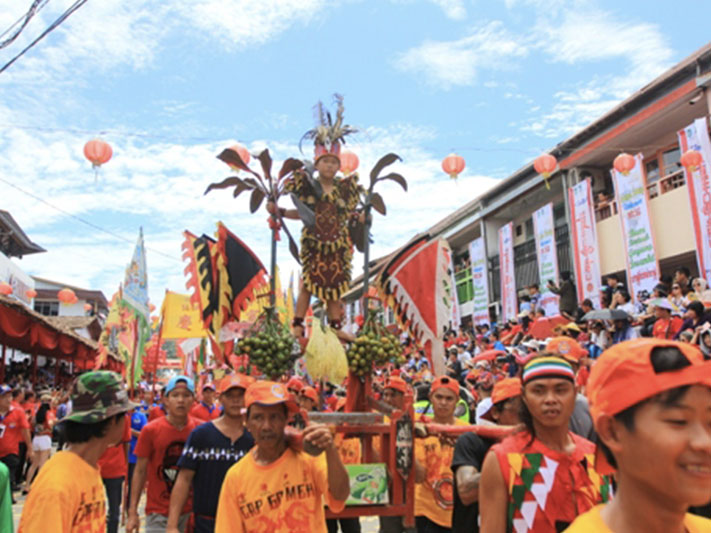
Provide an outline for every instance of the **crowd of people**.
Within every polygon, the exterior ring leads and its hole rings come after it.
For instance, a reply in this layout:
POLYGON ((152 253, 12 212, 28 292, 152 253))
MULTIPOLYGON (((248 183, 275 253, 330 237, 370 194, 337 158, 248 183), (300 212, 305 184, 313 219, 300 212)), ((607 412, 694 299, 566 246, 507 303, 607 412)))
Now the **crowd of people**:
MULTIPOLYGON (((406 399, 413 395, 416 414, 413 471, 415 525, 407 524, 403 516, 379 516, 381 532, 600 532, 711 531, 711 475, 711 364, 693 344, 650 337, 616 343, 596 358, 572 336, 559 336, 530 347, 525 358, 479 339, 473 339, 486 358, 466 357, 467 332, 456 332, 450 340, 449 374, 432 378, 427 359, 416 349, 403 367, 388 367, 373 377, 373 394, 394 409, 407 409, 406 399), (451 433, 427 432, 429 422, 456 429, 451 433)), ((342 388, 333 385, 318 387, 295 375, 278 383, 237 373, 199 386, 188 376, 176 376, 163 387, 158 398, 150 387, 131 401, 121 377, 105 370, 81 374, 68 394, 41 392, 38 399, 7 386, 0 387, 0 482, 8 494, 0 500, 0 524, 12 524, 10 486, 21 471, 28 492, 20 523, 20 532, 52 531, 73 532, 117 532, 123 520, 127 532, 329 531, 360 532, 359 518, 326 519, 325 510, 342 511, 351 489, 346 465, 361 462, 364 441, 359 433, 335 434, 327 425, 304 422, 303 412, 343 410, 346 402, 342 388), (30 468, 22 473, 19 444, 25 444, 30 468), (49 458, 53 436, 66 446, 49 458)), ((384 453, 375 442, 375 455, 384 461, 384 453)))

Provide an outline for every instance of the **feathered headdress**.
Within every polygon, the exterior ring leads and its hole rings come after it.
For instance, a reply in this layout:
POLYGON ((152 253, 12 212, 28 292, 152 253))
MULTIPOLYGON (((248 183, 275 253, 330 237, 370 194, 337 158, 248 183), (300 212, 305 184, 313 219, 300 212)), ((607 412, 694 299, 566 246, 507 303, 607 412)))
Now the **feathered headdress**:
POLYGON ((341 144, 345 144, 345 137, 358 131, 353 126, 343 124, 344 107, 342 95, 334 94, 334 100, 337 106, 336 113, 336 119, 334 121, 330 112, 324 106, 320 100, 314 109, 316 123, 316 127, 306 132, 303 136, 300 142, 300 150, 303 139, 309 139, 313 140, 315 147, 315 161, 326 155, 331 155, 340 159, 341 144))

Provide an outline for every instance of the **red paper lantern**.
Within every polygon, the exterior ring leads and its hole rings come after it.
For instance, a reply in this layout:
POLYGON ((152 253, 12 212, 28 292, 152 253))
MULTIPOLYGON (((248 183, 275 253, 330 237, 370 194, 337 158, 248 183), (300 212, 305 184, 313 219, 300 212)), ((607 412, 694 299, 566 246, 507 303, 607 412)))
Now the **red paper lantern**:
POLYGON ((537 173, 541 174, 545 178, 549 177, 555 170, 557 166, 557 159, 553 155, 547 154, 543 154, 534 159, 534 168, 537 173))
POLYGON ((101 139, 92 139, 85 144, 84 149, 84 156, 91 162, 93 167, 96 168, 109 161, 113 154, 111 146, 101 139))
POLYGON ((353 173, 358 168, 359 164, 359 159, 356 154, 348 150, 343 150, 340 155, 341 169, 342 173, 347 176, 353 173))
POLYGON ((442 167, 443 171, 449 175, 452 179, 456 179, 460 173, 464 170, 465 166, 465 160, 460 156, 454 153, 450 153, 442 162, 442 167))
POLYGON ((154 304, 150 303, 149 304, 149 310, 152 314, 153 311, 155 311, 156 307, 154 304))
POLYGON ((33 289, 28 289, 25 294, 28 299, 31 299, 36 298, 37 294, 37 291, 33 289))
POLYGON ((13 293, 13 289, 11 285, 9 283, 5 282, 0 282, 0 294, 5 295, 10 295, 13 293))
POLYGON ((57 292, 57 298, 62 304, 69 305, 76 303, 78 300, 74 291, 68 288, 64 288, 57 292))
POLYGON ((701 164, 703 160, 701 153, 695 150, 691 149, 685 152, 681 157, 680 163, 691 172, 694 172, 701 164))
POLYGON ((626 176, 630 173, 631 170, 635 167, 636 163, 635 158, 631 155, 627 153, 622 153, 615 158, 613 162, 613 166, 616 171, 626 176))
MULTIPOLYGON (((251 156, 247 148, 240 144, 236 144, 232 146, 231 145, 230 149, 238 153, 238 154, 242 160, 246 165, 250 163, 251 156)), ((241 170, 239 168, 232 165, 229 165, 233 170, 237 171, 241 170)))
POLYGON ((93 305, 90 303, 86 303, 84 306, 84 310, 87 312, 89 312, 93 310, 93 305))

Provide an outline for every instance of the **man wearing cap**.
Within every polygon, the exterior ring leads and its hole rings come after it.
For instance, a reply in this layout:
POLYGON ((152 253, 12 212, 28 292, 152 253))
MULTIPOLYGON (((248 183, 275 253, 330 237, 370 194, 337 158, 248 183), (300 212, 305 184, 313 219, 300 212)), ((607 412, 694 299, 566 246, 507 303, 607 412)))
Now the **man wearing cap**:
MULTIPOLYGON (((589 409, 588 399, 580 392, 578 385, 582 369, 579 370, 581 358, 588 357, 589 353, 575 340, 564 336, 552 338, 547 344, 545 351, 549 354, 560 356, 568 362, 576 373, 576 389, 575 406, 572 414, 570 418, 569 427, 572 432, 590 441, 594 441, 595 436, 593 424, 589 409)), ((587 367, 583 370, 587 373, 587 367)))
POLYGON ((100 532, 106 531, 106 495, 98 467, 98 461, 106 449, 120 441, 125 430, 125 413, 135 406, 131 402, 118 374, 108 371, 84 372, 74 383, 71 394, 73 405, 73 413, 61 420, 68 449, 56 453, 40 470, 25 503, 18 531, 22 533, 49 532, 65 533, 100 532))
POLYGON ((202 395, 200 402, 195 403, 191 410, 190 415, 198 419, 205 421, 216 420, 221 414, 220 409, 216 406, 215 397, 216 390, 214 383, 204 383, 201 393, 202 395))
MULTIPOLYGON (((453 475, 450 467, 454 449, 450 442, 440 440, 438 436, 433 435, 425 438, 417 438, 415 442, 415 518, 418 532, 449 530, 452 524, 453 494, 453 475)), ((433 409, 435 423, 450 425, 466 425, 463 420, 455 418, 455 410, 459 397, 459 382, 449 377, 440 375, 431 385, 429 399, 433 409)))
MULTIPOLYGON (((451 465, 451 469, 455 479, 453 490, 454 502, 452 517, 452 532, 457 533, 479 533, 479 508, 478 504, 479 494, 480 471, 488 449, 493 445, 494 441, 480 437, 475 433, 465 433, 458 438, 455 447, 451 465)), ((519 414, 520 408, 521 380, 517 378, 506 378, 496 383, 491 396, 493 404, 482 416, 498 425, 507 426, 514 426, 520 423, 519 414)))
POLYGON ((22 407, 16 407, 12 405, 12 388, 6 385, 0 385, 0 460, 9 468, 11 481, 15 490, 15 482, 22 472, 18 470, 23 462, 20 457, 20 442, 25 444, 28 456, 31 462, 33 455, 33 449, 29 423, 26 413, 22 407))
POLYGON ((304 386, 298 395, 298 402, 301 409, 307 412, 318 411, 319 397, 316 389, 310 386, 304 386))
POLYGON ((711 499, 711 366, 693 346, 666 340, 640 339, 619 344, 604 352, 593 367, 588 385, 588 395, 595 426, 599 437, 597 470, 609 472, 615 466, 617 484, 615 497, 608 504, 595 507, 578 518, 566 531, 572 533, 680 532, 695 533, 711 531, 711 520, 687 514, 688 507, 706 505, 711 499))
MULTIPOLYGON (((166 385, 163 396, 163 404, 166 410, 166 415, 149 422, 140 433, 134 452, 137 458, 132 485, 132 491, 126 528, 127 533, 137 533, 139 529, 138 505, 147 479, 146 517, 145 533, 164 533, 166 529, 170 504, 170 496, 178 471, 178 460, 182 454, 184 445, 193 429, 199 425, 200 421, 189 415, 194 399, 194 385, 192 379, 182 375, 173 377, 166 385)), ((184 531, 190 512, 191 502, 187 501, 183 507, 179 521, 179 531, 184 531)))
POLYGON ((284 434, 289 414, 298 411, 298 406, 283 384, 270 381, 257 381, 248 387, 245 396, 247 430, 254 436, 255 446, 243 459, 230 468, 224 480, 218 503, 215 529, 216 533, 239 533, 249 531, 267 531, 271 533, 303 532, 326 533, 324 500, 332 511, 341 511, 350 492, 348 475, 334 444, 332 433, 325 425, 309 424, 303 431, 303 441, 315 449, 325 451, 325 458, 312 456, 289 447, 284 434))
POLYGON ((660 299, 656 301, 654 312, 656 317, 652 331, 652 337, 659 339, 665 339, 670 340, 674 338, 681 329, 683 321, 679 316, 672 316, 672 305, 670 301, 660 299))
POLYGON ((230 467, 242 458, 254 446, 254 440, 249 432, 245 430, 243 412, 245 391, 255 379, 242 374, 234 374, 224 378, 221 383, 219 400, 223 408, 223 414, 217 419, 199 426, 190 434, 178 463, 180 470, 172 492, 166 533, 174 533, 178 531, 179 518, 192 488, 194 494, 199 496, 193 499, 193 510, 195 526, 194 533, 213 533, 220 489, 226 474, 230 467))
POLYGON ((609 481, 594 471, 594 444, 568 431, 569 421, 575 405, 574 373, 570 364, 562 358, 554 356, 543 356, 532 359, 524 366, 522 374, 522 400, 521 417, 525 428, 492 447, 483 464, 479 490, 482 533, 501 533, 514 531, 518 533, 555 533, 561 531, 579 515, 607 498, 609 491, 609 481))

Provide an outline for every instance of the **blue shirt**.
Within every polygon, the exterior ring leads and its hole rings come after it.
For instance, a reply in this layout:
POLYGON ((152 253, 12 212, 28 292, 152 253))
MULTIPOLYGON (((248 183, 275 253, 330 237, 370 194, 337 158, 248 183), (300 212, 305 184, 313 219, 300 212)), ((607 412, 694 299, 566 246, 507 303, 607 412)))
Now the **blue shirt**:
MULTIPOLYGON (((136 409, 131 416, 131 430, 141 431, 143 427, 147 424, 147 416, 142 412, 136 409)), ((135 464, 137 460, 134 451, 137 441, 138 437, 132 435, 130 440, 129 455, 128 462, 131 464, 135 464)))

